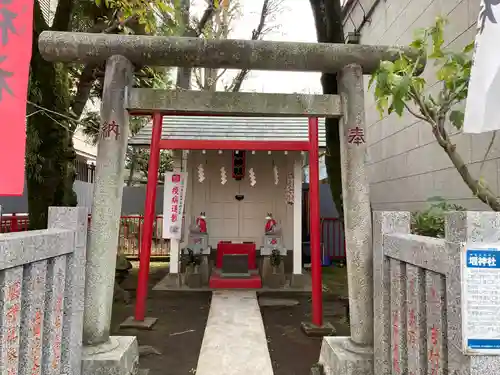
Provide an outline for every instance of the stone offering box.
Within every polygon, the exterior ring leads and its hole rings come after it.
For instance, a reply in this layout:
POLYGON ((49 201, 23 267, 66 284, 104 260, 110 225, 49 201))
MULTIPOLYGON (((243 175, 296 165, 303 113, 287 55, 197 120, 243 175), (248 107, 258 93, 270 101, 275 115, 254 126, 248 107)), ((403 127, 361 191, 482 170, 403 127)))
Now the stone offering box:
POLYGON ((282 256, 287 256, 287 250, 283 245, 283 240, 281 235, 273 234, 267 234, 265 235, 264 236, 263 245, 261 249, 261 255, 264 256, 269 256, 271 255, 273 250, 277 248, 282 256))

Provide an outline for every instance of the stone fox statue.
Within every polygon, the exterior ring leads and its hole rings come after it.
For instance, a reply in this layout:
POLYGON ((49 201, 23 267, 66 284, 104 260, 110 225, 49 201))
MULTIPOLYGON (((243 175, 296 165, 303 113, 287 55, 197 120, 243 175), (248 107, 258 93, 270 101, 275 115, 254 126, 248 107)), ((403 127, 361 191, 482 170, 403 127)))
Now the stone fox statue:
POLYGON ((277 223, 272 216, 272 214, 267 212, 265 230, 265 234, 270 234, 275 233, 275 232, 277 229, 277 223))
POLYGON ((195 230, 200 233, 207 233, 207 228, 205 212, 201 212, 199 216, 196 219, 195 226, 195 230))

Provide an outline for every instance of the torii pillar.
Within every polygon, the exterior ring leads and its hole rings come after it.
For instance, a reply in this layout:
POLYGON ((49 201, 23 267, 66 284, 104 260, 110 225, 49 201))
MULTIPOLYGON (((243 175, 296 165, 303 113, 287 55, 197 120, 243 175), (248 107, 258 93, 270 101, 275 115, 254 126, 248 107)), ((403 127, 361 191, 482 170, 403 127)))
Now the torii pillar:
POLYGON ((351 337, 324 337, 319 361, 327 374, 352 375, 374 375, 373 331, 374 327, 373 304, 373 260, 372 237, 372 219, 369 195, 369 181, 365 166, 367 149, 366 136, 363 70, 359 64, 351 64, 344 67, 339 74, 339 89, 341 97, 343 115, 340 126, 340 134, 344 219, 345 230, 351 337))

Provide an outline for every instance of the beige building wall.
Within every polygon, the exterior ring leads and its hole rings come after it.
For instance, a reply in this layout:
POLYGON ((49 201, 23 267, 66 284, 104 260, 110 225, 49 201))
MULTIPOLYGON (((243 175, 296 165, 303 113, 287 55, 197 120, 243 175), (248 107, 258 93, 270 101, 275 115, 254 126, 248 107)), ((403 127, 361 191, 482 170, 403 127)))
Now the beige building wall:
MULTIPOLYGON (((401 119, 394 115, 381 117, 375 109, 373 94, 367 91, 366 98, 366 118, 368 126, 367 138, 369 143, 368 168, 371 186, 371 198, 374 209, 397 210, 415 210, 424 207, 429 197, 441 196, 453 203, 460 204, 470 209, 488 209, 471 192, 464 183, 444 152, 435 141, 429 125, 417 120, 407 113, 401 119)), ((430 26, 438 15, 443 15, 450 21, 445 31, 445 42, 454 48, 461 48, 472 41, 475 35, 475 25, 479 10, 480 0, 356 0, 348 3, 344 29, 346 33, 361 25, 365 15, 367 19, 360 31, 362 44, 406 45, 412 40, 414 29, 430 26)), ((458 134, 452 135, 458 149, 474 176, 484 178, 495 192, 499 193, 500 136, 496 141, 480 172, 482 162, 488 145, 492 137, 492 133, 478 135, 468 135, 458 134)), ((435 92, 438 88, 432 65, 427 67, 423 75, 431 87, 430 91, 435 92)), ((367 75, 364 82, 367 88, 369 79, 367 75)))
POLYGON ((294 242, 293 223, 294 212, 293 205, 287 204, 285 196, 287 184, 287 175, 294 172, 294 161, 298 156, 291 152, 286 155, 282 152, 274 152, 270 155, 266 152, 257 152, 253 155, 250 151, 246 151, 246 170, 245 179, 236 182, 232 177, 232 157, 230 151, 224 151, 221 155, 216 151, 208 151, 204 154, 199 151, 190 151, 187 159, 188 185, 186 200, 186 230, 200 212, 206 212, 208 229, 210 238, 210 245, 216 249, 218 241, 246 241, 255 242, 258 249, 262 244, 266 214, 270 211, 282 228, 284 245, 288 250, 292 250, 294 242), (256 178, 256 185, 251 187, 248 175, 250 167, 254 170, 256 178), (227 183, 222 186, 220 169, 223 165, 227 173, 227 183), (202 183, 198 181, 198 168, 199 164, 203 166, 205 179, 202 183), (275 184, 273 169, 274 165, 278 166, 279 182, 275 184), (245 198, 240 201, 236 200, 236 195, 241 195, 245 198))

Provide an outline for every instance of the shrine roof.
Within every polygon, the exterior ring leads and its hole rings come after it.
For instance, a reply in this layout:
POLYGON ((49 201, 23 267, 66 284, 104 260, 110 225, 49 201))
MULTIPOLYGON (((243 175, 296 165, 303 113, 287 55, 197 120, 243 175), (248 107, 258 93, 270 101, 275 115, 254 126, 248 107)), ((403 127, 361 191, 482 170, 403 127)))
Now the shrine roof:
MULTIPOLYGON (((248 140, 271 141, 308 141, 308 119, 304 117, 300 118, 260 117, 237 117, 215 116, 163 116, 162 140, 174 139, 183 140, 248 140)), ((152 123, 150 122, 133 137, 129 139, 129 145, 138 146, 149 146, 151 142, 152 123)), ((319 118, 319 146, 324 148, 326 144, 325 135, 325 118, 319 118)))

